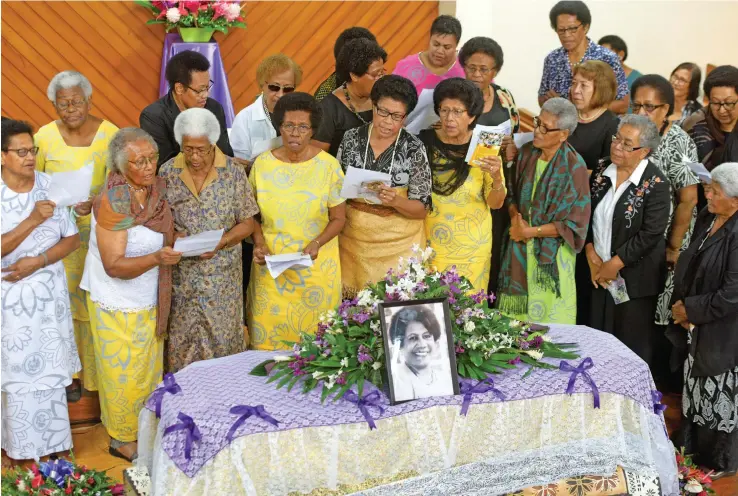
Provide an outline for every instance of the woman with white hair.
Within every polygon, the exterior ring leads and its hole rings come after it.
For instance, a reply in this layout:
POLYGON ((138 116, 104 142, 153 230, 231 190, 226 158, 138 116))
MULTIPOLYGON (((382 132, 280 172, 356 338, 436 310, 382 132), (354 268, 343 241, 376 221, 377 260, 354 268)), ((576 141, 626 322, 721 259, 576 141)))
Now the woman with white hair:
POLYGON ((699 214, 690 246, 680 257, 676 265, 672 312, 675 324, 670 328, 670 337, 678 347, 688 350, 685 364, 681 428, 675 437, 675 445, 684 447, 686 452, 695 453, 695 462, 715 471, 711 476, 713 480, 736 472, 738 468, 738 277, 738 163, 725 163, 712 170, 712 183, 706 189, 707 208, 699 214))
POLYGON ((574 105, 566 99, 556 97, 548 100, 543 104, 540 116, 534 119, 534 140, 520 149, 513 169, 507 176, 509 193, 506 202, 511 220, 508 240, 500 271, 498 305, 501 311, 522 320, 574 324, 577 312, 575 274, 576 254, 583 249, 590 217, 590 200, 587 165, 567 140, 577 127, 577 111, 574 105))
POLYGON ((660 137, 658 128, 647 116, 629 114, 623 117, 616 133, 612 138, 610 162, 601 163, 591 177, 592 219, 586 250, 592 287, 589 326, 613 334, 651 366, 657 334, 653 319, 659 294, 664 290, 666 268, 665 229, 670 216, 671 198, 670 184, 658 165, 648 159, 659 147, 660 137))
POLYGON ((220 357, 242 352, 245 348, 244 330, 241 241, 252 234, 254 227, 253 218, 259 211, 244 168, 225 155, 217 146, 220 133, 220 125, 215 115, 207 109, 191 108, 180 113, 174 124, 174 136, 182 152, 162 165, 159 174, 167 183, 166 197, 172 209, 176 232, 189 236, 212 230, 225 230, 215 251, 184 259, 174 268, 172 309, 168 337, 165 369, 169 372, 175 372, 196 361, 220 357))
MULTIPOLYGON (((85 76, 75 71, 62 71, 51 79, 46 94, 59 118, 40 128, 33 139, 39 149, 36 159, 36 170, 50 174, 77 170, 83 167, 93 168, 89 200, 78 204, 69 210, 78 228, 82 245, 64 259, 74 325, 75 337, 83 368, 80 374, 84 388, 90 391, 97 391, 96 367, 85 294, 79 287, 88 248, 90 226, 91 198, 102 189, 107 173, 106 164, 108 144, 118 128, 109 122, 90 114, 92 94, 92 86, 85 76)), ((79 381, 75 381, 68 389, 68 401, 73 402, 79 400, 81 392, 79 381)))
POLYGON ((156 178, 157 144, 149 134, 139 128, 123 128, 115 134, 108 147, 108 167, 110 172, 102 192, 95 197, 91 223, 90 246, 80 287, 88 292, 87 298, 96 357, 102 421, 111 437, 109 452, 113 455, 129 460, 135 459, 139 412, 145 400, 162 378, 163 340, 166 332, 171 296, 171 267, 179 261, 181 254, 171 250, 174 227, 170 208, 166 200, 164 180, 156 178))

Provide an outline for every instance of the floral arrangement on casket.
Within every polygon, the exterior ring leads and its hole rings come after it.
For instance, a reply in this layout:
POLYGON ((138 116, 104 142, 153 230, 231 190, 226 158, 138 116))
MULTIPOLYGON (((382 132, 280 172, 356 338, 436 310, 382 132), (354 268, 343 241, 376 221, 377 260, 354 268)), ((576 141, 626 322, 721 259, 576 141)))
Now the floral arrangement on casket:
POLYGON ((712 472, 706 472, 700 469, 693 461, 691 456, 685 455, 683 446, 681 450, 676 452, 676 457, 680 490, 681 496, 692 496, 690 495, 705 496, 716 493, 711 487, 712 481, 710 476, 712 472))
POLYGON ((384 279, 361 290, 355 298, 343 301, 339 307, 321 316, 315 335, 303 333, 298 343, 286 343, 293 346, 293 354, 280 355, 260 364, 252 370, 251 375, 269 376, 268 382, 276 382, 278 389, 285 386, 290 389, 301 381, 304 394, 322 384, 322 401, 335 392, 334 399, 338 399, 355 384, 361 398, 365 380, 381 389, 384 379, 384 349, 378 304, 384 301, 406 301, 447 297, 450 308, 458 373, 459 377, 481 380, 504 369, 514 368, 521 364, 530 366, 529 374, 535 367, 555 369, 559 367, 540 361, 545 357, 564 359, 578 358, 576 354, 566 350, 574 345, 555 344, 546 337, 546 328, 508 318, 488 305, 494 301, 494 296, 483 290, 474 293, 472 286, 466 278, 459 276, 454 267, 440 273, 431 263, 434 254, 431 248, 422 249, 416 245, 413 249, 414 256, 406 261, 401 258, 397 269, 389 271, 384 279))
POLYGON ((125 490, 123 485, 114 481, 103 471, 89 469, 84 466, 79 466, 72 462, 65 459, 57 458, 46 462, 42 462, 38 465, 34 464, 29 468, 18 467, 3 471, 1 487, 3 495, 44 496, 122 496, 125 490))
POLYGON ((147 21, 147 24, 165 24, 167 33, 176 28, 206 28, 227 33, 229 28, 236 27, 245 28, 246 25, 242 16, 242 4, 238 1, 223 0, 211 1, 154 1, 136 0, 136 4, 143 6, 150 10, 155 18, 147 21))

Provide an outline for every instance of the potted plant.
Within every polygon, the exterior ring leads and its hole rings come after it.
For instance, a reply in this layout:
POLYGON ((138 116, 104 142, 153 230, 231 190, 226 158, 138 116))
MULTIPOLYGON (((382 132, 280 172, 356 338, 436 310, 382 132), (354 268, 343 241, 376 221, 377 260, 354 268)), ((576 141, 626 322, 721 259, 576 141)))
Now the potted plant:
POLYGON ((155 18, 147 21, 147 24, 165 24, 167 32, 177 28, 184 42, 209 42, 216 30, 227 34, 228 28, 235 27, 246 28, 242 14, 242 2, 228 0, 206 1, 153 1, 137 0, 136 3, 150 10, 155 18))

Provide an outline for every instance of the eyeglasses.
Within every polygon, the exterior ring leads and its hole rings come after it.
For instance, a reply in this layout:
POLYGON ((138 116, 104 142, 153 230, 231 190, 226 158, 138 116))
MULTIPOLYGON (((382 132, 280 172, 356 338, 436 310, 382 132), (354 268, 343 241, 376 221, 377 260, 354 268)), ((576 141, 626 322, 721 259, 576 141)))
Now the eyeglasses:
POLYGON ((184 147, 182 151, 183 151, 185 155, 192 156, 198 155, 201 156, 205 156, 209 154, 213 150, 213 146, 209 147, 203 148, 184 147))
POLYGON ((293 135, 295 130, 300 135, 304 135, 308 133, 312 129, 310 126, 302 124, 297 125, 290 123, 282 124, 281 128, 286 134, 293 135))
POLYGON ((214 81, 210 80, 208 86, 205 88, 198 90, 189 86, 186 87, 191 90, 196 94, 199 95, 207 94, 211 90, 214 85, 214 81))
POLYGON ((559 36, 570 35, 574 35, 583 24, 580 23, 580 24, 574 27, 564 28, 557 29, 556 31, 559 36))
POLYGON ((267 87, 269 91, 276 93, 280 91, 281 90, 286 94, 295 91, 295 87, 293 86, 282 86, 278 84, 267 84, 267 87))
POLYGON ((19 157, 24 157, 30 153, 34 156, 38 154, 39 147, 33 147, 31 148, 9 149, 4 150, 4 151, 9 152, 11 151, 16 153, 19 157))
POLYGON ((484 76, 485 76, 491 72, 496 68, 494 67, 491 68, 484 66, 479 67, 471 65, 466 65, 468 66, 465 66, 466 71, 472 74, 478 73, 484 76))
POLYGON ((369 77, 374 80, 376 80, 381 79, 386 73, 386 71, 383 67, 381 70, 373 74, 368 72, 365 75, 369 77))
POLYGON ((66 111, 69 107, 76 108, 80 108, 86 104, 86 100, 82 99, 83 100, 75 100, 67 102, 57 102, 56 105, 57 109, 61 111, 66 111))
POLYGON ((673 84, 680 86, 689 84, 690 81, 679 77, 674 75, 673 74, 670 78, 670 82, 673 84))
POLYGON ((651 113, 657 109, 667 105, 665 104, 660 104, 656 105, 650 104, 641 104, 632 102, 631 107, 633 114, 640 112, 641 108, 645 109, 647 113, 651 113))
POLYGON ((450 115, 456 118, 460 118, 463 114, 467 113, 467 109, 460 109, 456 108, 452 109, 443 107, 445 108, 440 108, 438 113, 441 118, 446 118, 450 115))
POLYGON ((375 106, 376 111, 377 115, 383 118, 390 117, 393 121, 397 122, 401 122, 405 118, 406 114, 404 113, 393 113, 381 107, 375 106))
POLYGON ((712 109, 716 111, 720 111, 720 110, 723 106, 728 112, 732 111, 738 103, 738 101, 733 101, 735 102, 710 102, 709 104, 712 109))
POLYGON ((149 165, 156 166, 159 158, 159 154, 157 153, 147 157, 142 157, 134 161, 129 160, 128 162, 135 165, 134 166, 138 171, 144 168, 149 165))
POLYGON ((623 139, 616 135, 612 135, 612 143, 616 146, 621 146, 622 150, 629 153, 635 151, 636 151, 641 149, 645 147, 633 147, 635 146, 625 144, 623 139))
POLYGON ((560 128, 550 128, 546 127, 546 125, 541 122, 540 117, 534 117, 533 122, 534 129, 535 128, 541 129, 540 130, 542 134, 546 134, 550 132, 559 131, 562 129, 560 128))

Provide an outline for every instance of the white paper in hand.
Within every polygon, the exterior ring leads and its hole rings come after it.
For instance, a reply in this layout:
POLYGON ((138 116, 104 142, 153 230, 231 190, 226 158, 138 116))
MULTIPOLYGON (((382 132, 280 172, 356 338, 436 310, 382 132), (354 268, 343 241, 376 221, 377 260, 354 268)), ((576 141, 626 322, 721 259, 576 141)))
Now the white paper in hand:
POLYGON ((509 119, 503 123, 496 126, 491 126, 475 125, 465 160, 465 161, 470 164, 479 143, 481 134, 483 133, 502 135, 506 136, 511 134, 511 121, 509 119))
POLYGON ((526 133, 514 133, 513 137, 516 147, 519 149, 526 144, 533 141, 534 136, 534 132, 528 132, 526 133))
POLYGON ((433 89, 423 89, 420 94, 415 109, 407 116, 405 129, 412 134, 416 135, 421 131, 430 127, 440 119, 434 110, 433 97, 433 89))
POLYGON ((702 163, 689 163, 688 165, 698 178, 704 183, 711 184, 711 174, 702 163))
POLYGON ((275 279, 281 275, 285 271, 291 268, 296 267, 304 268, 305 267, 310 267, 314 264, 312 258, 308 255, 300 253, 288 253, 290 254, 269 255, 265 257, 266 264, 271 276, 275 279))
POLYGON ((65 172, 58 172, 51 175, 51 179, 48 191, 48 199, 54 202, 57 207, 68 207, 89 200, 94 168, 94 164, 90 162, 78 170, 65 172))
POLYGON ((214 250, 219 244, 224 232, 224 228, 218 230, 206 231, 195 235, 178 238, 175 242, 173 249, 176 252, 182 252, 182 257, 189 257, 198 256, 214 250))
POLYGON ((381 203, 378 196, 374 190, 376 183, 383 183, 390 187, 392 183, 392 179, 390 174, 374 171, 348 166, 341 191, 341 197, 347 199, 355 199, 360 198, 365 199, 371 203, 377 204, 381 203))

